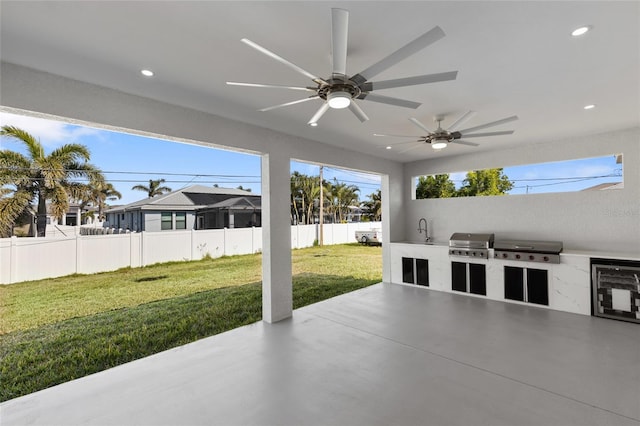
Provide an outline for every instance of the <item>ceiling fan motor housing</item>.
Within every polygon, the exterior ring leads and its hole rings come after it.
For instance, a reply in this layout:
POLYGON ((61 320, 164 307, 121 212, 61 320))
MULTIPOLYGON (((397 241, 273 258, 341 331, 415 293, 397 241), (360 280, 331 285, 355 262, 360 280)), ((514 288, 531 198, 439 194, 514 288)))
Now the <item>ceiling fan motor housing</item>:
POLYGON ((345 76, 340 76, 334 75, 332 78, 327 80, 328 84, 320 83, 316 90, 319 97, 324 100, 328 100, 329 94, 338 92, 348 93, 352 99, 357 98, 361 94, 361 90, 356 83, 350 80, 345 76))

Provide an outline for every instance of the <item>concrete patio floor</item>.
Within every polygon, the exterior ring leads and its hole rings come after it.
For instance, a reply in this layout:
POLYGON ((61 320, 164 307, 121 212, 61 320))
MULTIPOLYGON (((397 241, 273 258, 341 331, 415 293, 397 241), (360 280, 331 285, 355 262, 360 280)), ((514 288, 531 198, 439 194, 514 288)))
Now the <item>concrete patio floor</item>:
POLYGON ((292 319, 275 324, 257 323, 0 404, 1 425, 57 424, 64 425, 193 425, 582 425, 640 425, 640 325, 397 285, 379 284, 297 310, 292 319))

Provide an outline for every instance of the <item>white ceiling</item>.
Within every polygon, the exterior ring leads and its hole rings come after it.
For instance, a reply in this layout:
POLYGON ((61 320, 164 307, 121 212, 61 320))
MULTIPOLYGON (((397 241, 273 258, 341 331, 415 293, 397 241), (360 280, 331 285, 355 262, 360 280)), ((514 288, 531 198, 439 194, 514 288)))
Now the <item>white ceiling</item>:
POLYGON ((259 2, 232 1, 186 2, 28 2, 1 1, 1 60, 163 101, 189 107, 319 141, 404 162, 428 158, 504 148, 614 130, 640 125, 640 2, 551 2, 451 1, 259 2), (359 100, 370 121, 361 124, 349 110, 329 110, 314 129, 305 124, 320 106, 319 100, 266 112, 257 109, 306 97, 304 92, 227 86, 224 82, 231 81, 307 86, 310 80, 240 42, 245 36, 322 78, 330 77, 331 6, 350 10, 347 74, 356 74, 437 25, 445 31, 446 37, 377 76, 373 81, 458 70, 458 80, 375 92, 384 95, 422 102, 422 106, 415 110, 359 100), (415 117, 433 128, 433 116, 446 114, 445 127, 469 109, 478 112, 465 128, 517 114, 521 119, 486 131, 515 129, 514 135, 474 139, 481 147, 451 146, 437 153, 427 145, 404 154, 383 147, 403 140, 372 137, 373 133, 422 134, 407 118, 415 117), (593 25, 593 30, 580 38, 570 37, 571 30, 583 25, 593 25), (142 68, 152 69, 157 75, 149 79, 139 75, 142 68), (582 110, 586 104, 598 105, 591 111, 582 110))

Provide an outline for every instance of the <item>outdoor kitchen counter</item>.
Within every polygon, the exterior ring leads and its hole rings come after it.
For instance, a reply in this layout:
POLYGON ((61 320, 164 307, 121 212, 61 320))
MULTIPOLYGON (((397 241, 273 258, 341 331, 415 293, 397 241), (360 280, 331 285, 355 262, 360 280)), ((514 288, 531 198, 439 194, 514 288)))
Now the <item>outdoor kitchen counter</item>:
POLYGON ((495 259, 493 255, 493 249, 489 249, 489 259, 484 259, 449 256, 448 242, 435 242, 427 244, 419 241, 390 242, 391 264, 391 279, 394 284, 412 285, 403 282, 403 258, 424 259, 428 261, 429 289, 448 292, 452 292, 452 282, 451 261, 486 265, 486 297, 468 293, 454 292, 472 297, 479 297, 519 304, 530 304, 504 298, 504 266, 546 270, 548 275, 548 306, 532 305, 556 310, 587 315, 591 315, 591 275, 590 258, 603 258, 640 260, 640 254, 612 253, 566 250, 560 254, 561 260, 560 264, 551 264, 495 259))

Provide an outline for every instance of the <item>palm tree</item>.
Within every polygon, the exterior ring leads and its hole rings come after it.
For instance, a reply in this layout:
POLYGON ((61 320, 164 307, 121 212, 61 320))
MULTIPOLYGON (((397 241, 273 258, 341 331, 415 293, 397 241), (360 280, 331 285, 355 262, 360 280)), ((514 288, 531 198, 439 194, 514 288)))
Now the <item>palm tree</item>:
POLYGON ((369 199, 370 200, 362 202, 363 207, 367 210, 367 214, 370 219, 374 221, 378 221, 381 220, 382 205, 381 204, 381 192, 379 189, 373 193, 368 195, 369 199))
POLYGON ((150 178, 148 186, 140 185, 136 185, 132 187, 132 190, 138 190, 142 191, 147 192, 149 198, 155 197, 155 196, 164 194, 172 191, 172 189, 166 186, 159 186, 166 181, 163 179, 151 180, 150 178))
POLYGON ((87 162, 91 157, 88 148, 79 144, 66 144, 45 155, 44 148, 36 138, 27 132, 13 126, 1 126, 0 135, 25 144, 28 156, 8 150, 0 151, 0 207, 0 234, 5 235, 9 233, 14 222, 31 204, 34 200, 37 200, 37 216, 36 227, 38 237, 44 237, 46 232, 47 211, 46 202, 50 201, 51 213, 60 220, 68 209, 70 198, 77 198, 85 184, 69 180, 73 178, 85 178, 94 179, 101 174, 99 170, 87 162))
POLYGON ((334 223, 340 223, 345 221, 350 206, 359 205, 358 198, 359 187, 352 185, 348 185, 338 181, 334 178, 334 184, 330 185, 327 192, 329 196, 330 208, 334 218, 334 223))
POLYGON ((98 220, 104 220, 104 215, 103 213, 106 206, 106 201, 109 200, 113 201, 121 198, 122 194, 116 190, 112 183, 108 183, 103 179, 96 179, 95 181, 86 185, 83 192, 80 197, 80 206, 82 211, 88 206, 94 206, 98 208, 98 220))

